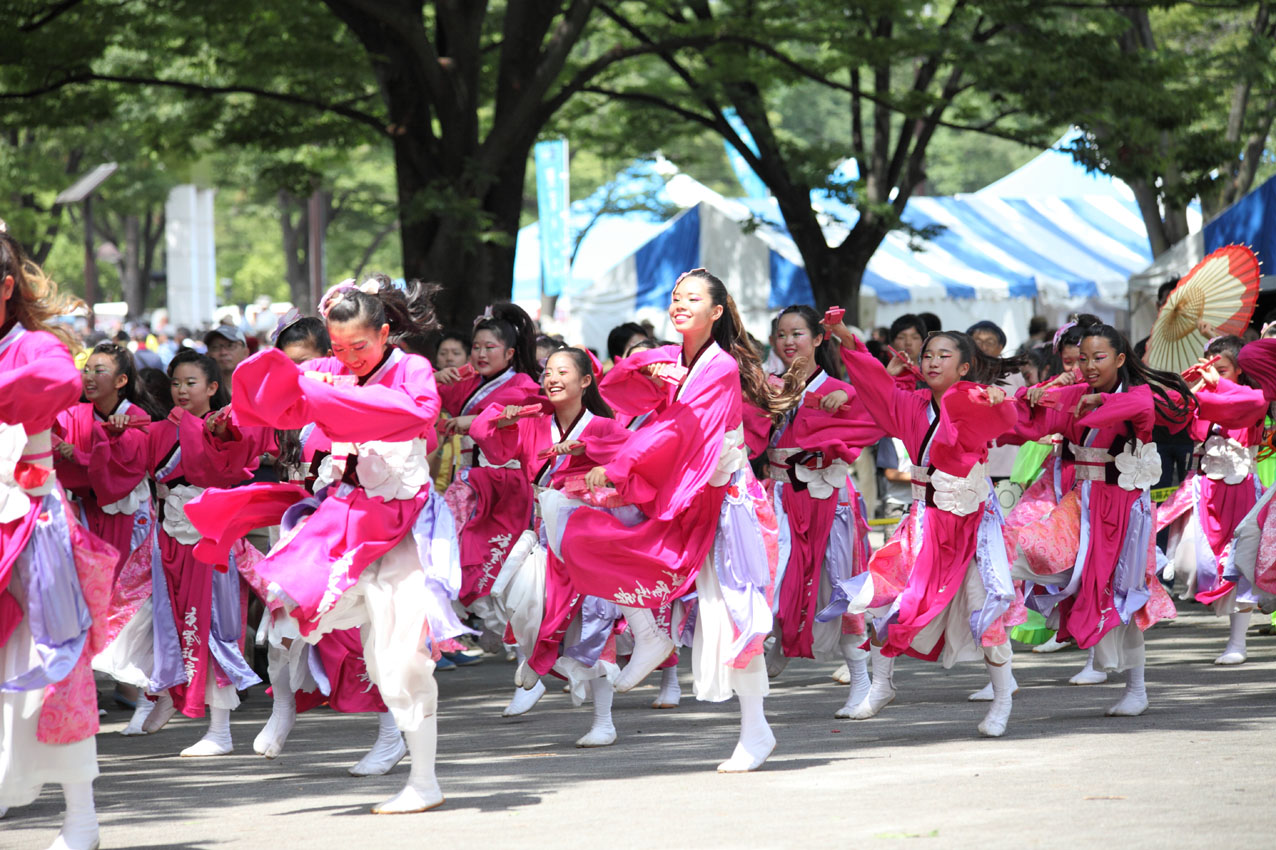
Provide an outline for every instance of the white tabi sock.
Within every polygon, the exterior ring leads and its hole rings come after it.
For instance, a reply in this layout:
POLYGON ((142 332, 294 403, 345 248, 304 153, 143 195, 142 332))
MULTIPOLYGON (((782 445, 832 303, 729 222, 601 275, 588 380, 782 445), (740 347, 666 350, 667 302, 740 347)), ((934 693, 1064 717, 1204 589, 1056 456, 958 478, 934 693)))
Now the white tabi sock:
POLYGON ((1148 700, 1144 678, 1145 669, 1143 665, 1130 668, 1127 672, 1127 684, 1121 700, 1105 712, 1109 716, 1138 716, 1145 712, 1148 706, 1148 700))
POLYGON ((357 764, 349 768, 348 772, 354 776, 371 776, 387 774, 407 753, 407 747, 391 713, 387 711, 376 714, 379 724, 377 739, 372 748, 357 764))
POLYGON ((148 734, 156 733, 171 719, 175 712, 175 705, 168 691, 164 690, 158 696, 149 715, 142 725, 144 731, 148 734))
POLYGON ((205 757, 226 755, 232 752, 233 747, 230 728, 230 709, 226 708, 208 707, 210 719, 208 730, 202 739, 191 746, 181 751, 180 756, 185 757, 205 757))
POLYGON ((1004 734, 1012 708, 1012 696, 1016 688, 1010 661, 998 666, 986 661, 993 691, 993 700, 985 717, 978 727, 979 733, 986 737, 999 737, 1004 734))
POLYGON ((1085 685, 1100 684, 1106 682, 1108 677, 1107 673, 1095 669, 1094 665, 1095 651, 1092 647, 1089 652, 1085 667, 1070 679, 1069 683, 1075 685, 1085 685))
POLYGON ((382 814, 415 813, 435 808, 445 801, 435 775, 435 760, 437 744, 437 715, 429 715, 423 719, 421 725, 417 730, 403 733, 411 759, 411 764, 407 785, 399 794, 373 808, 373 813, 382 814))
POLYGON ((880 647, 871 646, 872 677, 868 695, 849 715, 849 719, 861 720, 873 717, 883 708, 895 699, 896 693, 893 683, 894 658, 882 655, 880 647))
POLYGON ((154 710, 156 703, 149 699, 143 694, 139 694, 136 702, 134 711, 129 722, 120 734, 124 736, 138 736, 147 734, 144 728, 144 724, 154 710))
POLYGON ((255 752, 269 759, 276 758, 282 751, 296 720, 296 710, 295 695, 292 689, 289 666, 284 663, 277 680, 272 680, 272 712, 266 725, 256 737, 253 746, 255 752))
POLYGON ((1213 662, 1218 665, 1234 665, 1243 663, 1247 659, 1246 644, 1246 634, 1251 618, 1251 613, 1247 611, 1230 614, 1230 630, 1229 639, 1223 653, 1213 662))
POLYGON ((66 808, 63 824, 59 833, 49 850, 95 850, 99 845, 99 826, 95 810, 92 786, 91 782, 63 783, 63 791, 66 808))
POLYGON ((763 698, 761 695, 748 695, 738 694, 741 713, 741 727, 739 739, 731 758, 720 764, 717 769, 719 773, 749 772, 757 769, 765 762, 775 748, 776 740, 765 717, 763 698))
POLYGON ((868 670, 869 651, 858 645, 861 636, 843 635, 839 644, 847 665, 849 684, 850 685, 846 702, 835 714, 836 718, 849 719, 852 713, 863 703, 871 688, 871 681, 868 670))
POLYGON ((679 706, 681 694, 681 690, 678 678, 678 668, 676 664, 661 670, 661 681, 659 694, 652 704, 652 709, 671 709, 679 706))
POLYGON ((615 690, 622 693, 632 689, 642 682, 650 673, 666 660, 675 647, 670 635, 657 625, 650 609, 619 606, 636 641, 629 661, 614 684, 615 690))
POLYGON ((593 700, 593 721, 588 733, 576 741, 577 748, 591 748, 608 746, 615 743, 617 736, 612 717, 612 706, 614 698, 614 690, 610 681, 605 676, 592 679, 589 683, 593 700))

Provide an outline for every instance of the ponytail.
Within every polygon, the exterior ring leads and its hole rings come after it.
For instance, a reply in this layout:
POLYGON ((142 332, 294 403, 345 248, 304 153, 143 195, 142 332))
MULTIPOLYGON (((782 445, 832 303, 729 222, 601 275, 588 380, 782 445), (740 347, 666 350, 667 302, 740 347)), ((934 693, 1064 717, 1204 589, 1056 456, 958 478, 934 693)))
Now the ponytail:
POLYGON ((963 364, 971 364, 965 379, 979 384, 994 385, 1001 383, 1006 377, 1019 371, 1023 363, 1023 357, 994 357, 983 352, 969 335, 960 331, 936 331, 929 335, 923 344, 922 352, 923 356, 932 339, 943 337, 950 340, 957 348, 963 364))
POLYGON ((474 327, 475 336, 480 330, 487 330, 499 337, 506 347, 515 351, 512 364, 516 371, 526 374, 539 381, 541 370, 536 358, 536 331, 535 326, 529 315, 520 307, 510 302, 499 302, 490 306, 484 314, 476 320, 474 327))
POLYGON ((389 338, 392 345, 407 340, 409 344, 422 339, 439 328, 433 305, 434 296, 442 289, 441 285, 415 280, 408 281, 402 289, 394 286, 389 277, 377 272, 357 286, 352 278, 338 284, 328 291, 320 302, 319 311, 327 323, 357 320, 375 329, 387 324, 389 328, 389 338))

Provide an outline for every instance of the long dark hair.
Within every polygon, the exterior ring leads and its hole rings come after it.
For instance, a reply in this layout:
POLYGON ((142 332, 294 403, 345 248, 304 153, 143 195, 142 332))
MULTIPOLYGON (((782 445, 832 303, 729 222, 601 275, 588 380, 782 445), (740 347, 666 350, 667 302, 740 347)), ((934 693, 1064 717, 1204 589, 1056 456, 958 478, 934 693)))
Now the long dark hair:
POLYGON ((222 378, 220 369, 215 360, 192 349, 181 349, 170 362, 167 370, 168 378, 172 379, 178 366, 189 363, 199 367, 203 373, 208 383, 217 382, 218 388, 210 400, 210 410, 219 410, 230 403, 230 392, 222 378))
POLYGON ((126 385, 118 390, 118 396, 143 410, 154 420, 163 419, 168 415, 153 398, 145 385, 140 381, 134 357, 128 349, 113 342, 101 342, 92 349, 90 356, 100 354, 110 357, 114 362, 117 375, 123 375, 126 379, 126 385))
POLYGON ((398 345, 402 340, 412 345, 439 327, 433 304, 434 295, 442 289, 438 284, 426 283, 415 279, 407 282, 402 289, 393 285, 388 277, 382 274, 374 274, 369 278, 376 281, 378 287, 375 293, 369 293, 352 285, 334 292, 321 309, 326 309, 325 317, 328 322, 345 322, 356 320, 374 329, 388 324, 390 344, 398 345))
POLYGON ((518 305, 508 302, 497 302, 488 308, 488 315, 479 318, 474 325, 474 336, 481 330, 486 330, 497 336, 507 348, 515 350, 512 362, 515 371, 527 374, 534 379, 539 380, 541 371, 536 357, 536 328, 530 316, 518 305))
POLYGON ((145 386, 149 397, 159 415, 152 414, 152 418, 157 420, 166 418, 174 407, 171 396, 171 383, 169 378, 162 369, 150 368, 143 368, 138 372, 139 385, 145 386))
POLYGON ((933 340, 942 337, 951 341, 957 348, 961 363, 972 366, 964 379, 980 384, 991 385, 1001 383, 1004 378, 1018 371, 1023 363, 1022 357, 993 357, 983 352, 969 335, 958 331, 945 330, 932 333, 924 341, 922 351, 923 356, 933 340))
POLYGON ((1101 323, 1088 326, 1081 335, 1081 340, 1092 337, 1101 337, 1108 341, 1115 352, 1124 355, 1124 362, 1118 371, 1118 381, 1128 388, 1140 385, 1148 385, 1154 394, 1158 413, 1164 418, 1175 423, 1185 422, 1195 406, 1195 398, 1181 375, 1155 369, 1145 364, 1134 355, 1131 345, 1122 333, 1114 327, 1101 323), (1177 400, 1172 393, 1180 395, 1177 400))
POLYGON ((299 343, 309 343, 318 353, 320 357, 327 355, 331 348, 331 342, 324 322, 317 317, 305 316, 286 326, 278 335, 274 345, 282 350, 287 346, 299 343))
POLYGON ((614 413, 602 396, 599 389, 597 376, 593 372, 593 364, 588 354, 579 348, 571 347, 564 347, 551 352, 546 362, 555 357, 564 356, 569 356, 580 375, 590 377, 590 382, 584 389, 582 396, 582 406, 595 415, 606 418, 614 418, 614 413))
POLYGON ((64 325, 50 321, 56 316, 68 313, 83 303, 79 300, 60 293, 56 284, 48 278, 39 266, 28 258, 19 242, 7 232, 4 222, 0 220, 0 283, 7 277, 13 277, 15 284, 11 295, 5 304, 4 321, 0 328, 0 336, 4 335, 16 324, 21 324, 25 329, 33 331, 47 331, 55 334, 73 354, 81 349, 80 342, 64 325))
POLYGON ((785 315, 796 314, 802 318, 812 336, 822 335, 823 339, 819 345, 815 347, 815 353, 814 358, 817 365, 832 377, 838 378, 840 374, 839 364, 841 360, 833 353, 833 345, 828 334, 822 324, 822 318, 812 307, 802 304, 795 304, 784 308, 777 316, 777 331, 779 322, 785 315))
POLYGON ((699 268, 686 272, 680 276, 674 288, 684 279, 695 278, 704 282, 713 305, 723 307, 722 315, 712 325, 711 337, 721 348, 735 359, 738 365, 742 389, 745 399, 773 417, 781 415, 791 404, 777 399, 769 386, 758 354, 750 342, 734 301, 721 280, 703 268, 699 268))
POLYGON ((1251 378, 1239 367, 1239 352, 1245 343, 1240 336, 1233 335, 1226 335, 1213 339, 1208 345, 1204 354, 1208 357, 1222 355, 1230 358, 1238 373, 1236 383, 1251 387, 1258 387, 1251 378))
POLYGON ((625 356, 625 346, 632 337, 637 336, 648 337, 647 330, 641 325, 635 322, 626 322, 611 329, 608 335, 607 344, 608 356, 614 363, 625 356))

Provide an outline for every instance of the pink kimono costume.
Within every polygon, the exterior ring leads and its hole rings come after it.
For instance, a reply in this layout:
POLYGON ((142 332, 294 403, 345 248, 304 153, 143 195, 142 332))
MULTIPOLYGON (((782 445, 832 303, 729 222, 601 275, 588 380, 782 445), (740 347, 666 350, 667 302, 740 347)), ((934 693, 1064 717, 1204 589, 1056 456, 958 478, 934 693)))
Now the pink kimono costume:
MULTIPOLYGON (((305 521, 284 515, 285 535, 255 569, 268 588, 267 603, 273 609, 286 609, 296 620, 300 636, 312 644, 331 632, 359 627, 367 673, 401 730, 414 731, 437 710, 437 688, 433 676, 436 642, 466 633, 451 608, 461 583, 454 526, 449 509, 433 494, 426 457, 434 445, 439 404, 432 368, 426 359, 389 348, 381 364, 351 387, 303 376, 303 370, 350 377, 349 369, 337 358, 324 358, 296 366, 278 350, 262 351, 240 364, 234 375, 234 415, 240 423, 272 428, 303 428, 313 424, 333 445, 333 454, 322 463, 316 485, 317 507, 303 502, 296 510, 305 521)), ((240 530, 212 505, 203 505, 196 519, 206 534, 210 558, 240 530)), ((287 484, 252 486, 267 503, 277 492, 281 501, 288 501, 287 484)), ((218 495, 234 502, 236 493, 218 495)))
POLYGON ((74 446, 70 459, 55 453, 55 467, 60 482, 75 498, 87 528, 118 551, 106 626, 106 648, 93 659, 93 669, 140 688, 149 688, 152 651, 152 618, 150 606, 153 561, 156 548, 156 524, 149 480, 150 447, 147 432, 151 418, 139 407, 123 399, 112 413, 129 415, 132 425, 120 433, 106 429, 106 420, 91 403, 79 403, 60 414, 53 430, 54 439, 74 446))
POLYGON ((864 504, 850 477, 850 469, 864 446, 877 442, 884 434, 857 400, 854 388, 820 370, 806 383, 802 400, 840 390, 850 399, 833 413, 797 405, 768 435, 767 459, 768 485, 779 528, 779 562, 775 614, 784 656, 840 660, 842 635, 857 636, 856 647, 864 643, 867 631, 862 613, 847 614, 848 607, 863 612, 866 602, 856 598, 873 591, 867 572, 870 552, 864 504))
MULTIPOLYGON (((499 633, 505 627, 487 597, 514 542, 529 525, 533 514, 533 493, 528 474, 519 465, 522 461, 512 458, 501 464, 491 463, 469 435, 462 438, 462 451, 453 459, 458 467, 444 497, 452 509, 458 530, 463 580, 460 601, 482 619, 488 628, 499 633)), ((439 394, 443 409, 454 417, 477 415, 490 405, 519 404, 540 390, 532 377, 511 368, 486 380, 479 376, 440 387, 439 394)))
MULTIPOLYGON (((526 654, 528 666, 540 676, 553 671, 570 681, 575 696, 584 697, 583 682, 615 670, 615 651, 612 631, 621 614, 615 603, 578 592, 560 558, 549 548, 546 524, 540 520, 541 506, 538 502, 536 527, 526 532, 510 553, 492 592, 505 608, 509 623, 507 642, 517 642, 526 654), (527 587, 527 577, 516 576, 526 567, 542 571, 539 559, 543 558, 543 589, 527 587), (526 595, 539 592, 541 599, 528 599, 526 595)), ((486 458, 497 465, 516 459, 528 473, 537 494, 562 487, 568 477, 581 475, 613 458, 626 442, 629 432, 614 420, 583 410, 576 420, 563 427, 553 414, 520 419, 504 427, 497 427, 504 406, 490 405, 474 422, 469 432, 486 458), (543 450, 564 441, 580 441, 585 446, 583 455, 556 455, 548 460, 536 457, 543 450)), ((610 511, 631 524, 641 518, 641 513, 630 505, 610 511)), ((529 396, 524 403, 544 403, 544 399, 529 396)))
POLYGON ((865 407, 885 432, 902 440, 914 464, 911 471, 914 498, 910 510, 891 539, 873 555, 868 566, 875 586, 869 611, 874 615, 873 626, 884 657, 908 655, 950 666, 960 661, 983 660, 999 665, 1011 660, 1008 634, 1015 597, 1000 507, 985 468, 989 442, 1012 428, 1017 410, 1009 400, 992 405, 984 386, 962 381, 947 390, 937 410, 931 390, 906 390, 858 340, 856 346, 843 346, 841 352, 850 379, 865 407))
POLYGON ((1065 438, 1064 457, 1072 459, 1078 484, 1053 511, 1037 522, 1052 527, 1037 539, 1053 541, 1037 563, 1017 564, 1017 577, 1036 583, 1027 605, 1043 614, 1062 640, 1073 638, 1081 649, 1095 648, 1094 668, 1116 672, 1144 665, 1142 632, 1159 620, 1175 617, 1174 605, 1155 576, 1155 523, 1147 488, 1161 477, 1160 462, 1155 443, 1149 442, 1156 414, 1152 390, 1145 385, 1105 394, 1101 406, 1080 418, 1073 414, 1080 398, 1092 390, 1085 384, 1050 390, 1052 402, 1029 409, 1022 401, 1018 431, 1029 437, 1061 432, 1065 438))
POLYGON ((1254 467, 1261 442, 1267 403, 1262 391, 1222 379, 1214 389, 1203 389, 1195 393, 1199 406, 1189 425, 1189 433, 1196 444, 1190 473, 1172 497, 1157 511, 1157 530, 1172 529, 1166 554, 1185 583, 1183 599, 1193 595, 1198 602, 1211 606, 1216 614, 1231 614, 1254 609, 1258 601, 1251 580, 1230 570, 1232 538, 1238 525, 1257 503, 1263 491, 1254 467))
POLYGON ((734 693, 764 696, 769 687, 761 656, 762 644, 774 625, 771 607, 778 551, 776 521, 767 495, 750 470, 745 447, 739 372, 736 360, 711 340, 689 364, 682 363, 683 350, 677 345, 639 352, 617 364, 601 381, 605 396, 624 416, 653 412, 640 430, 631 433, 621 452, 604 466, 620 497, 640 509, 646 518, 631 526, 605 510, 581 507, 551 520, 550 546, 561 559, 578 591, 630 607, 659 608, 695 589, 698 598, 694 616, 675 626, 675 640, 691 638, 696 698, 724 702, 734 693), (658 385, 640 371, 646 364, 676 362, 689 369, 679 385, 658 385))
MULTIPOLYGON (((1231 555, 1231 565, 1226 572, 1243 578, 1259 591, 1268 594, 1276 594, 1276 513, 1271 508, 1276 489, 1275 485, 1265 491, 1254 506, 1237 525, 1231 555)), ((1267 338, 1254 341, 1241 348, 1238 361, 1241 368, 1261 389, 1268 404, 1276 402, 1276 339, 1267 338)))
POLYGON ((190 717, 203 717, 206 704, 231 709, 238 706, 237 692, 260 682, 243 655, 244 626, 247 604, 241 573, 250 577, 261 554, 240 539, 219 564, 197 557, 195 549, 202 536, 188 516, 187 505, 209 488, 232 487, 250 479, 261 454, 273 447, 273 432, 262 428, 231 428, 225 438, 211 435, 205 419, 175 407, 166 420, 153 423, 149 430, 152 471, 159 503, 158 561, 152 571, 153 656, 150 692, 168 689, 178 710, 190 717))
POLYGON ((58 414, 76 402, 81 391, 78 372, 65 346, 52 334, 15 325, 0 338, 0 806, 26 805, 38 797, 43 783, 90 783, 97 775, 95 735, 98 730, 97 693, 89 660, 103 646, 111 577, 118 553, 82 528, 76 518, 53 470, 51 429, 58 414))

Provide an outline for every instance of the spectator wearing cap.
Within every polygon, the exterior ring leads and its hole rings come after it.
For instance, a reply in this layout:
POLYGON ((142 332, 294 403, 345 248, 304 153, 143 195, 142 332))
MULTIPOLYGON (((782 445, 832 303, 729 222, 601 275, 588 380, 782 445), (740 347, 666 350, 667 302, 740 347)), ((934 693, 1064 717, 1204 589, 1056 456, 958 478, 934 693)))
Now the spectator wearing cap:
POLYGON ((237 366, 248 357, 249 351, 244 332, 234 325, 219 324, 207 332, 204 337, 204 342, 207 347, 208 355, 218 363, 228 389, 231 383, 230 378, 237 366))

